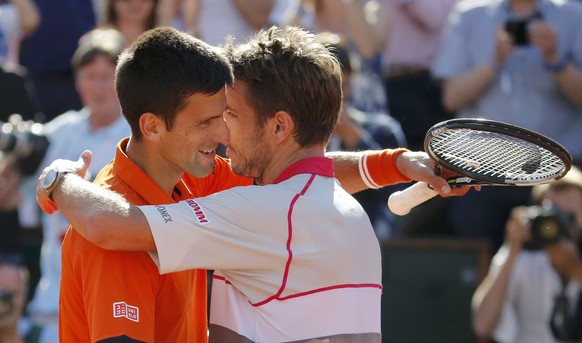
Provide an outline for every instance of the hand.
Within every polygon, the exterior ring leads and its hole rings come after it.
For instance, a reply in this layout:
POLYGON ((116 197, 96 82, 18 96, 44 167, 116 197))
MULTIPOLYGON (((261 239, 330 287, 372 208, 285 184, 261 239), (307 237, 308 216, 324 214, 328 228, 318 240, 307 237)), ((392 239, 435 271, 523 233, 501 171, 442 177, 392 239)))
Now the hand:
POLYGON ((45 177, 48 171, 54 168, 72 170, 80 177, 84 178, 91 162, 92 154, 90 150, 86 150, 80 155, 79 160, 75 161, 60 159, 53 161, 48 167, 44 168, 38 180, 36 192, 37 197, 37 201, 40 207, 46 214, 51 214, 59 210, 56 203, 49 198, 45 190, 42 186, 45 177))
POLYGON ((506 62, 508 57, 512 53, 513 49, 513 42, 511 37, 508 32, 501 28, 497 28, 495 34, 495 67, 498 68, 502 67, 506 62))
POLYGON ((472 187, 480 191, 480 186, 466 186, 453 188, 447 183, 446 178, 454 175, 443 168, 440 175, 435 174, 435 162, 429 158, 428 154, 424 152, 404 152, 398 156, 396 163, 398 170, 405 176, 416 181, 423 181, 430 185, 436 192, 445 197, 452 196, 460 196, 465 195, 472 187))
POLYGON ((513 209, 506 224, 505 241, 509 246, 511 251, 515 253, 520 252, 523 246, 523 243, 531 238, 531 228, 529 224, 529 218, 528 211, 527 207, 518 207, 513 209))
POLYGON ((567 240, 562 240, 555 244, 551 244, 545 247, 544 249, 550 259, 552 265, 559 275, 568 279, 576 278, 576 274, 582 270, 582 262, 579 256, 574 242, 567 240))
POLYGON ((532 23, 529 36, 531 43, 539 47, 540 50, 545 61, 549 64, 555 64, 559 62, 559 56, 557 48, 558 35, 556 29, 546 23, 542 21, 536 21, 532 23))

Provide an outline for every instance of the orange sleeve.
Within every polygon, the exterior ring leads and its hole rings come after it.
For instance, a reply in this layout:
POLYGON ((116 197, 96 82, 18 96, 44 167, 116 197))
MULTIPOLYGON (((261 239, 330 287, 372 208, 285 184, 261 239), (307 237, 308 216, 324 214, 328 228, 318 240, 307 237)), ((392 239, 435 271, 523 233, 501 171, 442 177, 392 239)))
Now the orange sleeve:
POLYGON ((379 151, 374 151, 364 152, 360 158, 359 163, 359 169, 363 182, 370 188, 379 188, 398 183, 412 181, 399 171, 396 165, 396 158, 401 154, 410 150, 403 148, 398 148, 396 149, 387 149, 379 151))
POLYGON ((83 286, 82 290, 85 301, 85 308, 91 341, 94 342, 109 338, 125 335, 133 339, 146 342, 155 342, 154 327, 156 291, 158 287, 158 272, 155 265, 146 252, 132 252, 110 251, 104 250, 87 242, 82 250, 84 258, 80 260, 83 286))

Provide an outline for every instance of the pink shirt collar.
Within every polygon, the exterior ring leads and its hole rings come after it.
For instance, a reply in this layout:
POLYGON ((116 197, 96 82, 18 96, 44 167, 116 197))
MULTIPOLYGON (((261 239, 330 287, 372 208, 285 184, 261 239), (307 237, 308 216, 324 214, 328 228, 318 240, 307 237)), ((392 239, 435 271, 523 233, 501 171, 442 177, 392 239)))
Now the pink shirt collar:
POLYGON ((334 177, 333 161, 331 158, 321 157, 311 157, 296 162, 287 167, 272 183, 275 184, 282 182, 296 175, 303 174, 315 174, 328 177, 334 177))

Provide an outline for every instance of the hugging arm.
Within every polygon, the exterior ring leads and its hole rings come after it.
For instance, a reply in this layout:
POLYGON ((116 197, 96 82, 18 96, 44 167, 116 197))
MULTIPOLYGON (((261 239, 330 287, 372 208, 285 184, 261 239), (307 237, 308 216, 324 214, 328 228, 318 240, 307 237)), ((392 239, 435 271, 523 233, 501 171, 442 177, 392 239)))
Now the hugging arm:
POLYGON ((78 161, 57 160, 44 170, 39 178, 39 185, 37 189, 37 199, 40 206, 45 212, 51 214, 59 209, 75 230, 88 240, 104 249, 117 250, 152 251, 156 250, 152 234, 148 223, 144 215, 137 207, 132 205, 120 195, 91 183, 76 174, 84 175, 90 163, 91 153, 86 151, 81 156, 78 161), (48 171, 53 168, 67 169, 76 172, 64 175, 52 193, 53 200, 49 199, 45 190, 41 185, 48 171))

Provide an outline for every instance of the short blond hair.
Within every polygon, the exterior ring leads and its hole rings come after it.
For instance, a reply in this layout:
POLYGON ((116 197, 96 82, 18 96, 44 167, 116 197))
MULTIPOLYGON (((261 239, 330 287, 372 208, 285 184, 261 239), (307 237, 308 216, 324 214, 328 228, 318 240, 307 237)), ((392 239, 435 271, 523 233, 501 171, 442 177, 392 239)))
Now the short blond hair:
POLYGON ((532 196, 533 200, 537 203, 541 202, 542 199, 548 190, 560 190, 573 187, 578 189, 582 193, 582 171, 575 166, 573 166, 564 177, 558 180, 545 184, 534 186, 532 190, 532 196))

